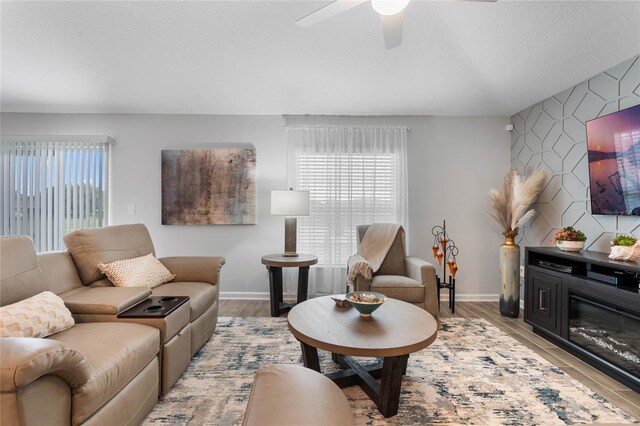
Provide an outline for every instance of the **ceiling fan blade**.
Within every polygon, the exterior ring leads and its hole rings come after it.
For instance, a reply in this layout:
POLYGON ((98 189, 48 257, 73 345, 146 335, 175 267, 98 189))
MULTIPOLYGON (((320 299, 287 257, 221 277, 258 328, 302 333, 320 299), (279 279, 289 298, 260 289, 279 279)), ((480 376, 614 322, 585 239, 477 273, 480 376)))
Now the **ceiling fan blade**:
POLYGON ((394 48, 400 45, 402 41, 402 36, 404 16, 404 12, 401 12, 394 15, 380 15, 385 45, 386 49, 389 50, 394 48))
POLYGON ((369 0, 334 0, 334 1, 307 15, 296 21, 296 24, 302 27, 307 27, 313 25, 336 15, 368 1, 369 0))

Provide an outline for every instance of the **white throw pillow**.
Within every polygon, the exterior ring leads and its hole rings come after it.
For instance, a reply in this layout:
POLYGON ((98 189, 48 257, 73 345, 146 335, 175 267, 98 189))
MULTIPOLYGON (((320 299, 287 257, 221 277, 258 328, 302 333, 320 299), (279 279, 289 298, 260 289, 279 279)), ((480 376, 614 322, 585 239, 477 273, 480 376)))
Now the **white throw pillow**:
POLYGON ((134 258, 115 261, 107 264, 99 263, 98 266, 102 273, 104 273, 115 286, 120 287, 143 287, 152 288, 175 279, 175 275, 170 272, 162 263, 151 254, 134 258))
POLYGON ((66 307, 62 299, 50 291, 45 291, 29 298, 0 308, 0 337, 26 337, 41 338, 66 330, 74 325, 74 320, 70 312, 66 307))

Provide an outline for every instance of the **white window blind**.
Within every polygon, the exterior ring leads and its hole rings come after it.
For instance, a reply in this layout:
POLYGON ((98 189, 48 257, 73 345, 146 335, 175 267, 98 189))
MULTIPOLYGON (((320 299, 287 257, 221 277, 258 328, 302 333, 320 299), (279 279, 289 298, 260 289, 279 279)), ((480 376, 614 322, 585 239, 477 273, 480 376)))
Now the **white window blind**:
POLYGON ((65 249, 62 238, 65 234, 76 229, 101 227, 107 224, 108 175, 110 138, 103 136, 64 136, 54 137, 2 136, 0 174, 2 178, 2 196, 0 200, 2 216, 1 225, 2 235, 29 235, 33 240, 39 252, 65 249))
POLYGON ((288 186, 310 192, 310 216, 298 218, 298 252, 318 255, 318 265, 310 270, 309 290, 312 295, 330 294, 345 290, 346 267, 349 257, 356 253, 356 226, 375 222, 398 223, 407 228, 408 214, 406 152, 407 129, 402 127, 368 126, 301 126, 287 128, 289 156, 288 163, 288 186))
POLYGON ((349 257, 355 253, 355 226, 375 222, 400 223, 401 219, 398 214, 397 203, 399 190, 398 185, 398 154, 392 153, 370 154, 338 154, 300 154, 298 160, 298 189, 310 191, 310 216, 298 218, 299 228, 298 245, 304 252, 320 253, 320 265, 336 265, 345 266, 349 257), (331 251, 327 257, 325 251, 326 247, 330 247, 331 251))

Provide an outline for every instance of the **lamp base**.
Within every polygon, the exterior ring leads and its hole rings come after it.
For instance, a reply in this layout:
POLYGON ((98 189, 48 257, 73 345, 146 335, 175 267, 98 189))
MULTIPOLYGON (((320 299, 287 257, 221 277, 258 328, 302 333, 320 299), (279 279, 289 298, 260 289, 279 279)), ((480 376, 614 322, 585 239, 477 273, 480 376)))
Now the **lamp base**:
POLYGON ((285 247, 283 257, 298 257, 296 243, 297 237, 297 219, 294 217, 285 217, 285 247))

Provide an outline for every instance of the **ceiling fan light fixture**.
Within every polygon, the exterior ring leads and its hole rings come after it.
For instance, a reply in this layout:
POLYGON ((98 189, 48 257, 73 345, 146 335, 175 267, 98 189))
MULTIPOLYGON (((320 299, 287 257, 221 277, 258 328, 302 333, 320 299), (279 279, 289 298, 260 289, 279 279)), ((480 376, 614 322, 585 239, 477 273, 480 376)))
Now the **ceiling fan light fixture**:
POLYGON ((401 12, 405 9, 408 4, 410 0, 371 0, 371 3, 374 10, 381 15, 388 16, 397 14, 401 12))

